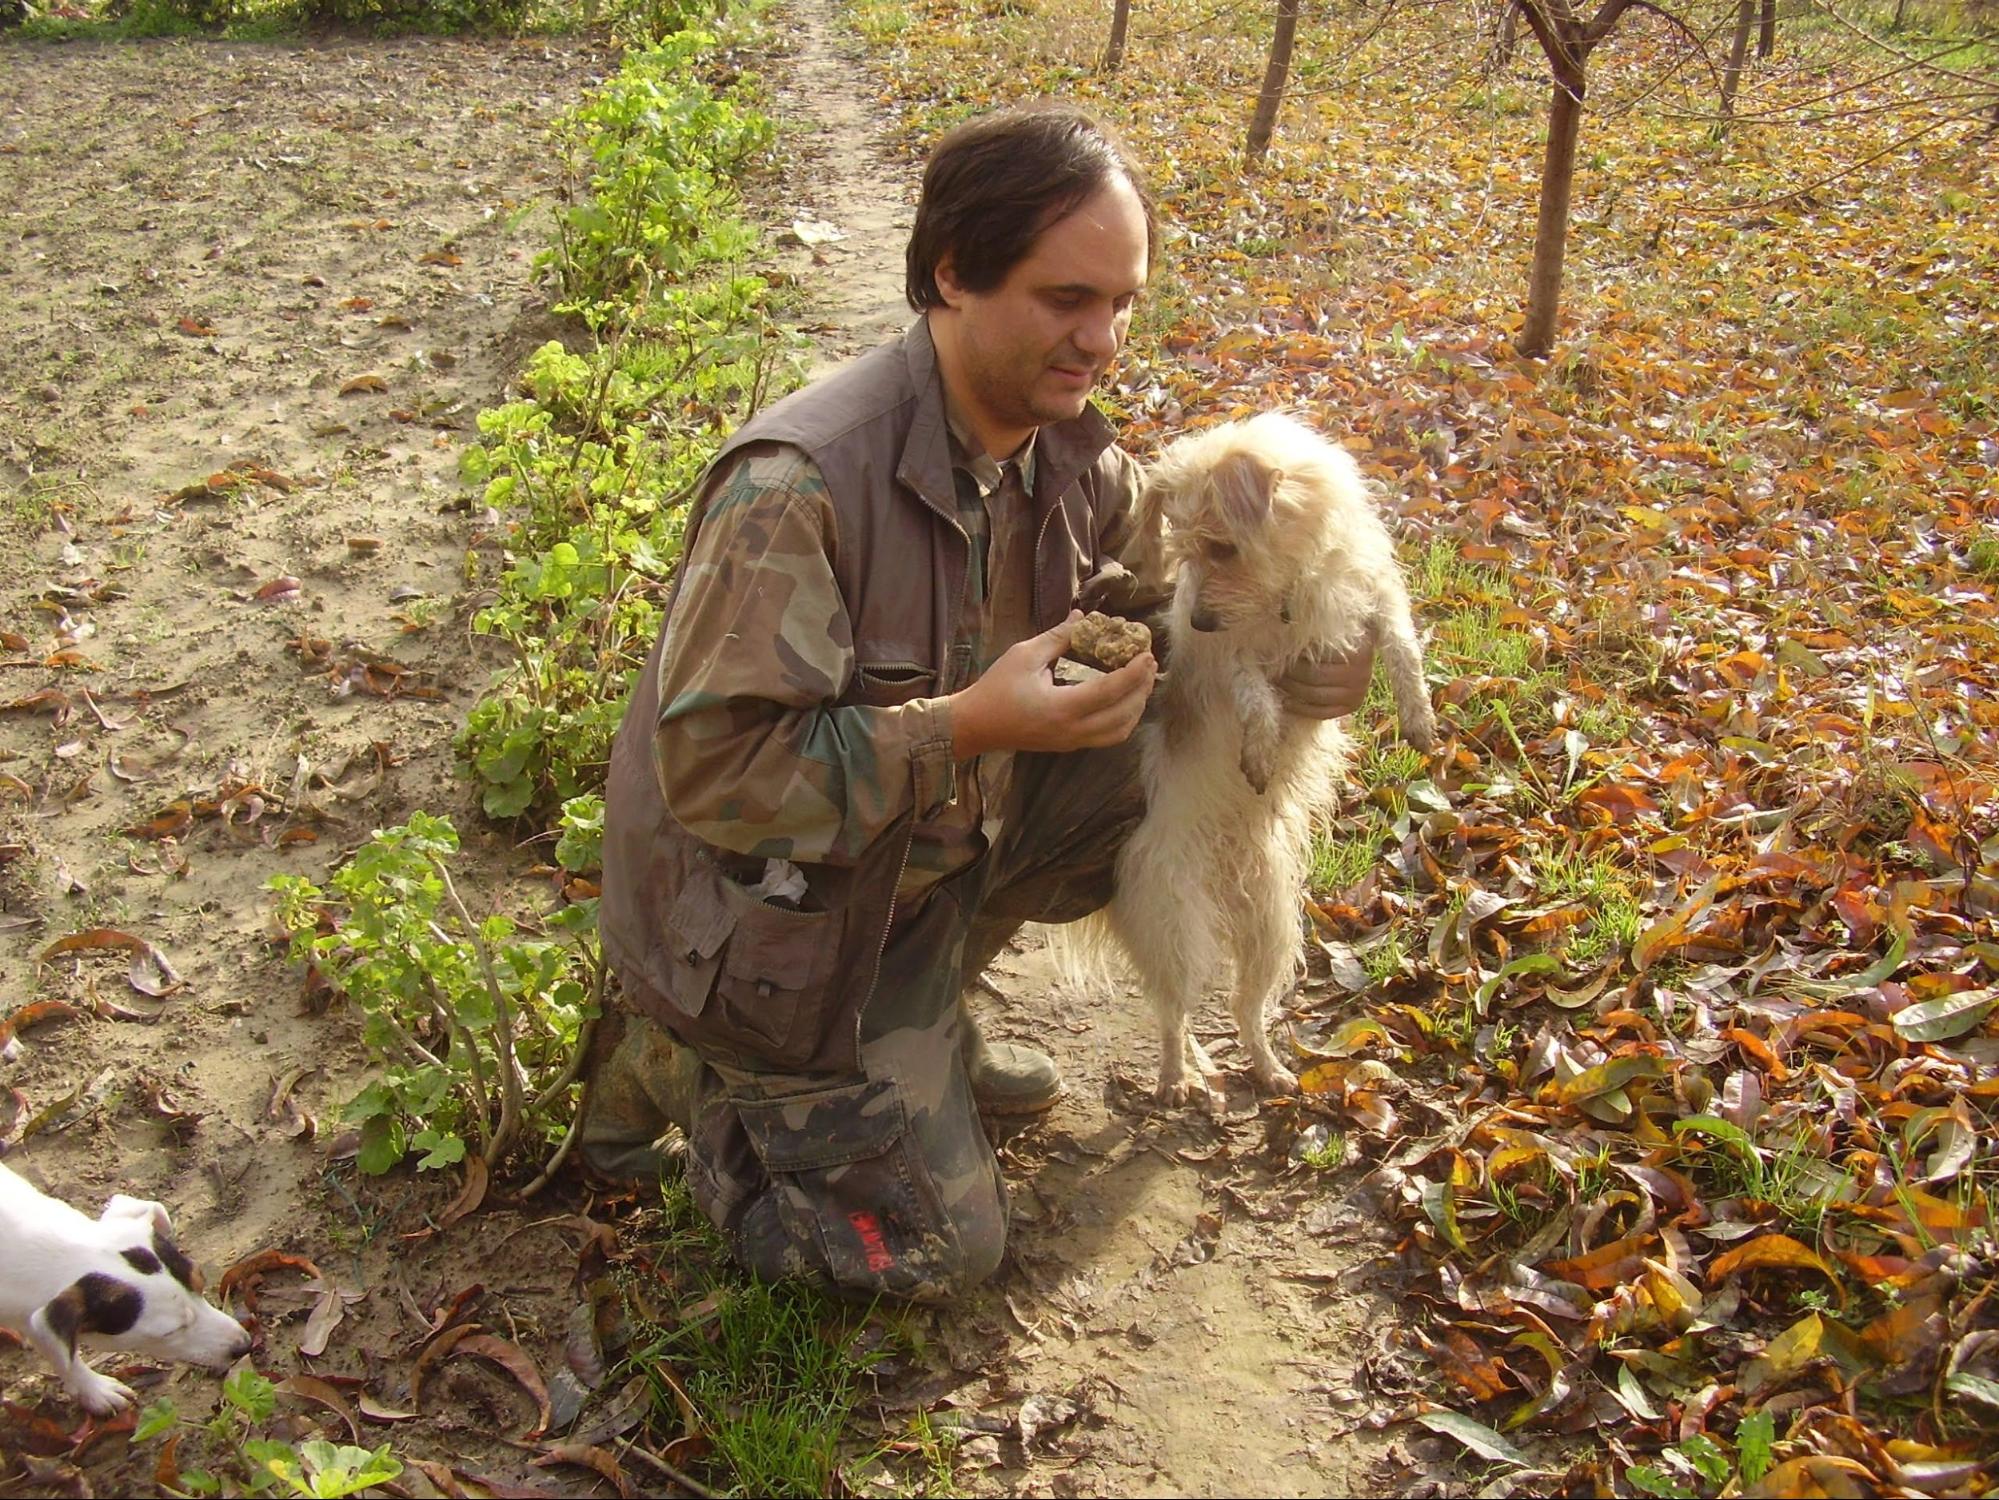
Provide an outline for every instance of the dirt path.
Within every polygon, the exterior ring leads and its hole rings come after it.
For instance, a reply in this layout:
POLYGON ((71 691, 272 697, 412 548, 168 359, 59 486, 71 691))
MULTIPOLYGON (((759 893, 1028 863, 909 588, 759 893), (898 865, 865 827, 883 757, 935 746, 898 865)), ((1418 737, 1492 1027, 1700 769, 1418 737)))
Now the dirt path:
MULTIPOLYGON (((9 97, 0 110, 0 295, 15 312, 0 357, 0 629, 0 1012, 46 998, 74 1009, 22 1033, 19 1056, 0 1063, 0 1128, 12 1163, 82 1204, 126 1188, 168 1201, 199 1258, 215 1267, 268 1248, 311 1258, 324 1280, 274 1273, 259 1295, 266 1371, 366 1384, 385 1405, 408 1396, 408 1351, 438 1307, 477 1286, 487 1322, 557 1370, 578 1257, 599 1242, 575 1200, 492 1209, 435 1236, 429 1222, 456 1185, 430 1176, 358 1181, 327 1150, 366 1060, 351 1019, 310 1012, 264 930, 262 887, 279 870, 320 878, 370 831, 420 808, 453 816, 488 899, 531 914, 547 893, 518 879, 527 859, 481 825, 452 769, 450 738, 492 665, 465 630, 492 532, 454 476, 473 419, 546 332, 529 270, 543 221, 520 210, 554 189, 546 126, 602 64, 583 44, 418 42, 0 46, 9 97), (186 984, 161 1000, 136 989, 123 952, 38 957, 57 938, 108 926, 156 944, 186 984), (329 1287, 352 1296, 323 1356, 298 1352, 329 1287)), ((1225 1124, 1148 1111, 1151 1027, 1135 997, 1078 996, 1055 981, 1046 951, 1030 941, 995 966, 992 1031, 1054 1050, 1071 1086, 1053 1114, 1002 1145, 1018 1219, 1009 1267, 970 1307, 928 1317, 930 1366, 886 1393, 893 1408, 955 1406, 968 1430, 958 1482, 976 1493, 1309 1494, 1400 1487, 1407 1471, 1375 1469, 1388 1443, 1350 1429, 1377 1398, 1387 1305, 1361 1283, 1378 1243, 1355 1177, 1291 1164, 1244 1092, 1225 1124)), ((780 253, 816 308, 815 368, 832 366, 903 327, 901 259, 915 184, 882 143, 868 69, 831 0, 793 0, 768 67, 797 161, 765 221, 833 226, 842 236, 780 253)), ((517 1386, 471 1360, 433 1377, 420 1421, 394 1429, 398 1451, 549 1490, 557 1481, 496 1439, 532 1418, 517 1386)), ((0 1348, 7 1396, 68 1417, 35 1360, 0 1348)), ((89 1462, 99 1494, 150 1488, 123 1444, 100 1443, 89 1462)), ((199 1412, 214 1383, 192 1372, 160 1372, 154 1387, 199 1412)))
MULTIPOLYGON (((1183 1114, 1153 1115, 1148 1094, 1156 1047, 1149 1013, 1137 995, 1081 995, 1063 987, 1038 934, 997 963, 982 1007, 992 1033, 1052 1051, 1070 1083, 1056 1111, 1003 1146, 1016 1217, 1009 1270, 974 1307, 932 1319, 940 1368, 900 1396, 911 1404, 947 1398, 1011 1432, 970 1443, 959 1481, 990 1493, 1269 1495, 1359 1493, 1381 1488, 1386 1439, 1349 1431, 1365 1407, 1360 1361, 1380 1353, 1387 1302, 1362 1286, 1366 1256, 1381 1251, 1368 1210, 1345 1197, 1358 1171, 1330 1174, 1272 1157, 1245 1085, 1223 1127, 1183 1114)), ((916 183, 880 137, 871 79, 856 40, 839 26, 834 0, 792 0, 786 32, 793 50, 777 90, 785 108, 804 117, 808 178, 783 214, 831 221, 846 237, 823 248, 802 283, 829 326, 814 330, 821 370, 906 325, 901 272, 916 183)))
MULTIPOLYGON (((507 878, 528 862, 480 823, 452 767, 451 737, 496 661, 469 637, 468 554, 491 567, 495 531, 455 475, 478 410, 494 403, 545 327, 529 267, 546 221, 523 211, 557 186, 547 127, 602 65, 590 45, 439 40, 39 45, 1 41, 0 296, 12 313, 0 356, 0 490, 8 544, 0 560, 0 1014, 37 999, 65 1006, 0 1063, 0 1130, 10 1164, 83 1206, 123 1189, 168 1202, 188 1247, 213 1270, 265 1249, 306 1257, 355 1300, 321 1358, 298 1353, 315 1285, 295 1268, 263 1277, 261 1369, 401 1388, 414 1319, 484 1279, 499 1326, 561 1325, 573 1303, 561 1233, 508 1210, 432 1242, 424 1219, 454 1193, 446 1177, 360 1179, 336 1164, 340 1109, 368 1066, 352 1016, 306 1010, 301 981, 266 935, 264 882, 280 871, 322 880, 344 853, 416 808, 450 815, 465 834, 473 890, 530 913, 548 896, 507 878), (94 948, 40 962, 53 940, 104 927, 156 944, 183 984, 128 970, 129 953, 94 948), (510 1276, 481 1274, 511 1236, 510 1276)), ((401 1450, 481 1467, 524 1463, 491 1437, 523 1426, 520 1394, 467 1368, 437 1386, 426 1422, 394 1433, 401 1450)), ((71 1427, 75 1417, 31 1356, 0 1350, 7 1395, 71 1427)), ((98 1493, 152 1490, 136 1450, 102 1441, 88 1455, 98 1493)), ((144 1393, 204 1412, 217 1384, 194 1371, 161 1371, 144 1393)))

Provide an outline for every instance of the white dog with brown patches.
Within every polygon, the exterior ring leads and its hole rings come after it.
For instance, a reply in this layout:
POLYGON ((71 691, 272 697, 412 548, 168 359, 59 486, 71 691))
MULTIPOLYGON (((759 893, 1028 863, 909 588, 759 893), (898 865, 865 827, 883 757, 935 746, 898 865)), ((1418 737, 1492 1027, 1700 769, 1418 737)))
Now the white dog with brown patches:
POLYGON ((1372 638, 1393 692, 1403 737, 1428 750, 1436 730, 1408 595, 1391 541, 1350 455, 1288 415, 1266 414, 1190 435, 1171 444, 1152 465, 1139 505, 1142 525, 1157 527, 1176 589, 1164 623, 1168 650, 1156 709, 1139 728, 1147 813, 1118 859, 1114 897, 1103 915, 1158 1012, 1163 1050, 1157 1093, 1163 1102, 1221 1104, 1218 1071, 1188 1029, 1188 1018, 1227 964, 1234 969, 1230 1009, 1256 1085, 1267 1095, 1291 1092, 1298 1082, 1265 1035, 1271 1008, 1292 986, 1303 948, 1299 909, 1315 815, 1334 806, 1352 747, 1340 724, 1286 714, 1274 682, 1308 654, 1351 653, 1372 638))
POLYGON ((251 1337, 235 1319, 204 1300, 200 1272, 172 1241, 170 1217, 163 1205, 122 1195, 111 1197, 96 1221, 49 1195, 0 1164, 0 1322, 21 1331, 56 1370, 69 1393, 90 1412, 103 1415, 119 1411, 135 1398, 129 1387, 92 1369, 76 1348, 84 1336, 115 1349, 224 1369, 251 1347, 251 1337))

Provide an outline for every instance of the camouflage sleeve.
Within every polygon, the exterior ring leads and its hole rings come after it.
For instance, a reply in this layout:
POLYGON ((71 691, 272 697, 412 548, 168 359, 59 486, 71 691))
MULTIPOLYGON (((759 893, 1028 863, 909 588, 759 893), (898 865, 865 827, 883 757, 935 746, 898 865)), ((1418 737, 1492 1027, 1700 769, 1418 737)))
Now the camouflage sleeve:
POLYGON ((1114 445, 1098 461, 1098 531, 1092 577, 1084 585, 1081 606, 1131 616, 1146 614, 1164 604, 1172 589, 1165 573, 1158 518, 1139 506, 1144 474, 1136 460, 1114 445))
POLYGON ((794 448, 751 449, 710 483, 708 505, 688 555, 662 658, 655 758, 666 805, 683 827, 712 845, 750 856, 849 865, 904 812, 930 817, 957 794, 949 703, 943 698, 921 698, 894 707, 836 706, 855 673, 851 625, 830 562, 835 520, 822 477, 810 459, 794 448))

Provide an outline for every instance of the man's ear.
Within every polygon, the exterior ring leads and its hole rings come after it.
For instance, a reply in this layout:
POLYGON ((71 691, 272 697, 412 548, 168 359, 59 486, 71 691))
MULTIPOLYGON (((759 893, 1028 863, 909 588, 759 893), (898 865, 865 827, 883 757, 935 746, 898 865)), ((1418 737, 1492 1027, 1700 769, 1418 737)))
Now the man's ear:
POLYGON ((1238 451, 1221 460, 1211 472, 1211 481, 1222 515, 1236 524, 1260 525, 1270 511, 1275 488, 1284 475, 1281 470, 1267 466, 1253 454, 1238 451))
POLYGON ((932 271, 932 278, 946 305, 956 308, 966 295, 964 287, 957 281, 953 259, 948 252, 938 260, 932 271))

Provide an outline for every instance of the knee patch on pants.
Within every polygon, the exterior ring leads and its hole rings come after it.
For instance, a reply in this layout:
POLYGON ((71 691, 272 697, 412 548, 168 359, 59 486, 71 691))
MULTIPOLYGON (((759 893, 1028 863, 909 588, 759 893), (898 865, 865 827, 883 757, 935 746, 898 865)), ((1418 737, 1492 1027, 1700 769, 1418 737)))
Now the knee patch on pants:
POLYGON ((892 1079, 862 1080, 775 1099, 732 1099, 732 1105, 770 1181, 775 1213, 751 1213, 743 1219, 738 1254, 759 1275, 819 1270, 842 1292, 928 1302, 951 1297, 982 1281, 996 1268, 1004 1248, 1005 1208, 989 1189, 949 1202, 915 1145, 903 1094, 892 1079))

